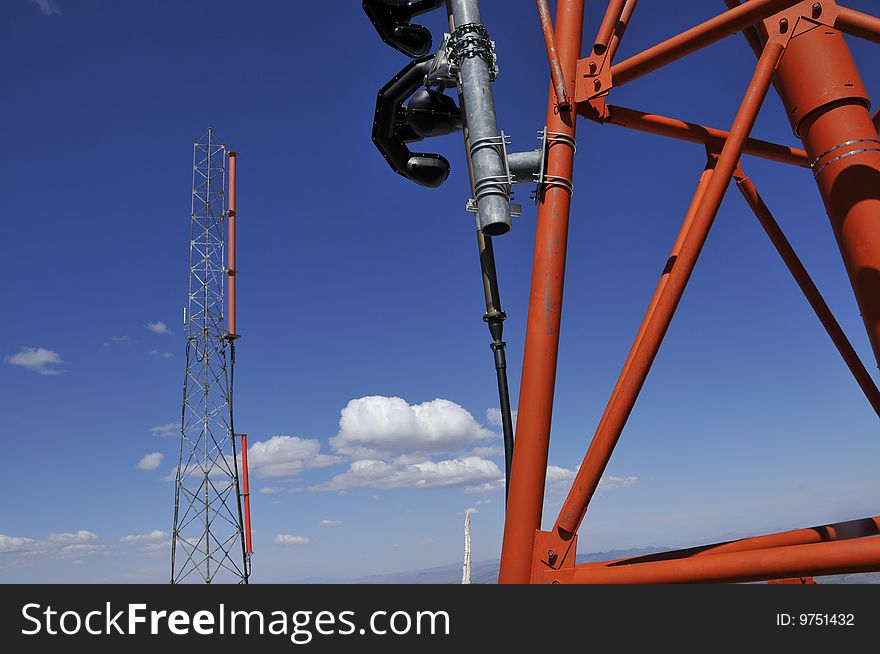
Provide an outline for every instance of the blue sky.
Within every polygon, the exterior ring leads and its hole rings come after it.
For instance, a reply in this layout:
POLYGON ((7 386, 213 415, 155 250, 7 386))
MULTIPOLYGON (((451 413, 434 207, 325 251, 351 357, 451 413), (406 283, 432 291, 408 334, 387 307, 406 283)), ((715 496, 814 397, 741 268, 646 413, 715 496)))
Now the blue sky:
MULTIPOLYGON (((7 494, 0 520, 0 581, 167 581, 173 484, 165 480, 176 461, 184 348, 181 311, 186 295, 192 140, 210 127, 239 153, 239 341, 236 374, 236 427, 249 433, 254 449, 254 582, 350 577, 451 563, 461 559, 463 511, 473 506, 473 551, 476 561, 499 555, 504 499, 492 475, 502 467, 500 429, 489 417, 497 398, 470 213, 463 212, 467 181, 459 134, 428 143, 452 161, 452 175, 437 191, 417 187, 390 171, 369 141, 375 93, 407 60, 380 41, 356 2, 103 2, 84 0, 13 0, 0 7, 4 131, 2 275, 0 291, 5 319, 0 376, 5 433, 0 470, 7 494), (383 462, 366 472, 364 460, 383 462)), ((691 543, 731 535, 877 514, 877 419, 744 202, 732 191, 723 207, 668 336, 607 472, 613 479, 592 505, 581 532, 580 551, 691 543)), ((702 147, 581 122, 550 461, 555 479, 547 493, 547 519, 552 521, 618 374, 704 163, 702 147)), ((750 158, 743 163, 876 379, 876 366, 821 201, 808 172, 750 158)), ((751 74, 755 58, 738 36, 614 92, 614 103, 727 128, 751 74)), ((544 120, 548 69, 534 4, 483 0, 483 18, 496 42, 501 74, 494 88, 500 124, 517 149, 532 149, 544 120)), ((510 233, 496 240, 513 398, 517 398, 536 212, 529 203, 510 233)), ((718 13, 724 3, 663 3, 642 1, 619 54, 624 57, 718 13)), ((754 135, 794 144, 781 104, 771 93, 754 135)), ((849 40, 870 92, 876 96, 880 48, 849 40)), ((438 11, 424 18, 439 41, 444 17, 438 11)), ((596 31, 599 3, 589 3, 588 36, 596 31)), ((851 0, 846 5, 869 12, 874 2, 851 0)))

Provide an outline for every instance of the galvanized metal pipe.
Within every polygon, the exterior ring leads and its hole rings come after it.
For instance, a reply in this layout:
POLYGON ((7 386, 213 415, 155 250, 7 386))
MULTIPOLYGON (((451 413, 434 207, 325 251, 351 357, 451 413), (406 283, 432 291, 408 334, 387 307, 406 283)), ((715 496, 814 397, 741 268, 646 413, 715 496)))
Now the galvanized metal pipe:
MULTIPOLYGON (((493 352, 499 396, 499 408, 501 415, 505 462, 505 496, 510 484, 514 439, 506 359, 506 344, 503 340, 503 325, 506 315, 502 309, 492 237, 484 234, 481 230, 475 229, 476 235, 486 310, 483 318, 487 325, 493 340, 490 346, 493 352)), ((534 158, 531 153, 512 153, 510 157, 511 173, 525 175, 534 158), (518 173, 512 172, 516 164, 518 173)), ((467 165, 471 192, 474 193, 474 172, 472 159, 467 156, 467 165)), ((469 134, 465 129, 463 133, 465 149, 470 150, 469 134)), ((454 17, 449 10, 448 17, 450 32, 455 28, 454 17)), ((459 105, 464 104, 461 88, 459 86, 459 105)))
POLYGON ((521 183, 534 182, 536 174, 540 171, 540 167, 543 156, 542 150, 538 149, 537 150, 520 152, 509 153, 508 157, 509 169, 514 179, 514 183, 521 183))
MULTIPOLYGON (((491 84, 491 79, 489 63, 479 56, 465 56, 460 63, 459 84, 461 93, 464 128, 467 132, 471 146, 475 193, 477 201, 477 225, 485 235, 496 236, 506 233, 512 226, 509 197, 506 190, 506 170, 500 148, 490 145, 500 139, 491 84)), ((482 25, 478 0, 446 0, 456 29, 469 24, 482 25)))
POLYGON ((773 72, 784 50, 783 46, 777 43, 769 43, 762 54, 716 165, 690 229, 675 260, 666 264, 671 270, 664 287, 660 293, 653 313, 645 318, 648 322, 642 339, 635 348, 630 366, 621 376, 627 375, 626 381, 621 383, 619 394, 610 401, 606 410, 607 418, 597 430, 557 519, 553 532, 562 535, 575 534, 581 522, 651 367, 713 223, 770 85, 773 72))

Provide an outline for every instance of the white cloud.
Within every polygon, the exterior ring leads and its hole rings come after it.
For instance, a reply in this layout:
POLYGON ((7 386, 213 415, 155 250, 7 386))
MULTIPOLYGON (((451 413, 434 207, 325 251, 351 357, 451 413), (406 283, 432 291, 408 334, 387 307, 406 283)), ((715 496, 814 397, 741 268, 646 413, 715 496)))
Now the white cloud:
POLYGON ((629 487, 634 485, 638 482, 638 478, 635 476, 620 477, 614 476, 610 476, 601 478, 599 485, 598 490, 616 490, 614 489, 629 487))
POLYGON ((459 450, 462 446, 496 435, 481 426, 468 411, 451 401, 439 398, 422 404, 410 405, 400 397, 368 396, 351 400, 341 412, 339 433, 330 440, 332 447, 341 453, 360 458, 376 458, 389 456, 393 453, 451 453, 459 450))
POLYGON ((500 445, 493 445, 491 446, 484 446, 476 447, 469 451, 469 455, 484 457, 489 457, 504 456, 504 447, 500 445))
POLYGON ((155 470, 160 465, 164 455, 159 452, 153 452, 142 457, 136 466, 139 469, 147 471, 155 470))
POLYGON ((486 482, 479 484, 468 486, 464 489, 464 493, 475 494, 481 494, 496 491, 503 488, 505 483, 503 477, 492 482, 486 482))
MULTIPOLYGON (((556 466, 548 465, 546 475, 546 488, 547 492, 563 493, 568 491, 576 474, 576 470, 556 466)), ((610 491, 635 485, 639 481, 636 476, 619 477, 615 476, 607 476, 601 478, 597 491, 610 491)), ((471 494, 484 494, 504 489, 504 478, 493 481, 488 481, 466 487, 464 491, 471 494)))
POLYGON ((16 537, 0 534, 0 553, 15 552, 24 550, 30 547, 36 541, 25 537, 16 537))
POLYGON ((493 500, 489 499, 484 499, 480 500, 477 500, 475 503, 476 506, 480 506, 489 504, 493 500))
POLYGON ((15 365, 37 373, 43 375, 57 375, 63 372, 56 367, 64 363, 58 353, 54 351, 42 348, 22 347, 17 354, 6 357, 5 360, 11 365, 15 365))
POLYGON ((155 530, 148 533, 127 535, 120 538, 120 542, 125 543, 143 543, 159 541, 168 538, 168 533, 160 530, 155 530))
POLYGON ((146 329, 151 332, 162 335, 172 335, 173 331, 169 329, 165 323, 161 321, 157 321, 155 322, 150 322, 146 324, 146 329))
POLYGON ((33 4, 37 5, 42 13, 47 16, 60 15, 63 13, 55 0, 30 0, 33 4))
POLYGON ((316 491, 332 491, 358 487, 387 489, 391 488, 408 487, 423 489, 443 488, 472 485, 499 479, 502 473, 494 462, 477 457, 467 457, 438 461, 425 460, 419 463, 403 464, 373 459, 357 460, 351 463, 348 470, 323 483, 310 487, 305 490, 316 491))
POLYGON ((146 352, 147 355, 159 358, 168 359, 173 358, 173 354, 169 352, 161 352, 155 349, 150 351, 146 352))
POLYGON ((275 536, 274 543, 281 545, 303 545, 309 543, 309 538, 304 536, 285 534, 280 533, 275 536))
POLYGON ((165 541, 150 543, 146 544, 143 548, 143 551, 148 552, 161 552, 171 548, 172 543, 170 539, 165 541))
POLYGON ((16 564, 31 560, 37 556, 45 556, 58 559, 80 559, 84 556, 95 554, 106 550, 106 546, 98 543, 98 537, 95 533, 85 530, 74 532, 51 533, 45 539, 38 539, 0 534, 0 553, 6 555, 0 562, 0 567, 11 563, 16 564))
POLYGON ((258 494, 276 494, 284 492, 286 488, 280 487, 263 487, 258 490, 258 494))
POLYGON ((85 530, 81 530, 74 533, 51 533, 48 538, 48 542, 65 544, 72 543, 85 543, 97 540, 98 536, 92 532, 85 530))
POLYGON ((255 477, 266 478, 292 476, 306 469, 318 468, 336 464, 341 461, 340 457, 320 453, 321 445, 319 441, 314 439, 303 439, 295 436, 277 435, 266 441, 257 441, 248 446, 248 462, 249 470, 255 477))
MULTIPOLYGON (((486 419, 488 423, 494 426, 502 426, 502 416, 500 408, 488 408, 486 411, 486 419)), ((515 427, 517 418, 517 411, 512 409, 511 414, 512 421, 515 427)))
POLYGON ((150 434, 163 438, 171 438, 180 434, 180 423, 171 422, 166 424, 158 425, 150 428, 150 434))
POLYGON ((110 340, 115 344, 124 346, 133 344, 135 342, 132 338, 127 335, 123 335, 121 336, 112 336, 110 340))
MULTIPOLYGON (((577 470, 550 465, 547 469, 546 485, 548 489, 562 492, 568 490, 576 475, 577 470)), ((618 477, 620 476, 605 476, 600 479, 597 491, 608 491, 633 486, 638 482, 638 478, 634 476, 618 477)))
POLYGON ((339 526, 342 522, 338 520, 330 520, 326 519, 321 521, 320 520, 319 525, 325 527, 339 526))

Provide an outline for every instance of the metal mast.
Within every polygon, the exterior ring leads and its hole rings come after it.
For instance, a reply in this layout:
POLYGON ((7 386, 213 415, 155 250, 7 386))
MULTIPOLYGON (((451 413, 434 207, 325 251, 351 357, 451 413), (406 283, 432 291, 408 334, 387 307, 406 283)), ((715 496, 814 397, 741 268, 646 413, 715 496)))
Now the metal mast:
POLYGON ((192 582, 248 583, 249 561, 242 522, 237 457, 234 437, 232 391, 234 356, 234 323, 224 327, 224 295, 226 279, 234 280, 234 274, 225 264, 226 224, 235 213, 226 209, 226 146, 216 142, 211 128, 194 146, 188 305, 185 316, 186 354, 179 459, 177 466, 172 540, 171 583, 192 582))

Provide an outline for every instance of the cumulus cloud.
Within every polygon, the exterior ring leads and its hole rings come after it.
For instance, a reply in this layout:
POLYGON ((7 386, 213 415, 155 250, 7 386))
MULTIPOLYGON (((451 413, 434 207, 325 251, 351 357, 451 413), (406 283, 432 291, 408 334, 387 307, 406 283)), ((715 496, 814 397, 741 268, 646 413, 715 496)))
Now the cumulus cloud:
POLYGON ((18 353, 4 358, 8 363, 42 375, 58 375, 62 372, 57 366, 63 365, 63 360, 57 352, 40 347, 36 348, 28 347, 22 347, 18 353))
POLYGON ((38 539, 0 534, 0 553, 3 557, 0 561, 0 566, 10 563, 20 563, 41 556, 59 559, 77 559, 103 551, 107 548, 98 542, 98 537, 95 533, 85 530, 74 532, 51 533, 46 538, 38 539))
POLYGON ((0 534, 0 553, 23 551, 31 546, 35 541, 32 539, 24 537, 16 537, 0 534))
POLYGON ((120 538, 120 542, 125 543, 144 543, 160 541, 169 537, 168 533, 160 530, 156 530, 143 534, 133 534, 124 536, 120 538))
POLYGON ((150 434, 163 438, 171 438, 180 434, 180 423, 173 422, 168 424, 158 425, 150 428, 150 434))
POLYGON ((164 457, 163 453, 157 452, 153 452, 142 457, 136 466, 139 469, 147 471, 155 470, 161 463, 164 457))
MULTIPOLYGON (((486 419, 489 425, 502 427, 502 416, 500 408, 488 408, 486 411, 486 419)), ((512 409, 511 413, 512 421, 515 426, 517 417, 517 411, 512 409)))
POLYGON ((155 349, 145 353, 149 356, 158 358, 167 359, 173 358, 173 354, 169 352, 161 352, 155 349))
POLYGON ((312 491, 334 491, 352 488, 373 488, 384 489, 404 487, 427 489, 474 485, 499 479, 502 474, 495 462, 477 457, 466 457, 439 461, 426 460, 419 463, 409 463, 390 462, 374 459, 357 460, 351 463, 348 470, 323 483, 305 489, 312 491))
POLYGON ((368 396, 350 401, 341 413, 339 434, 330 439, 331 446, 340 453, 359 458, 380 458, 396 453, 427 453, 434 454, 455 452, 463 446, 496 435, 481 426, 468 411, 455 403, 444 399, 437 399, 412 406, 400 397, 368 396))
POLYGON ((112 336, 110 339, 114 344, 124 346, 130 345, 135 342, 132 338, 127 335, 123 335, 121 336, 112 336))
POLYGON ((476 447, 470 450, 469 454, 473 456, 488 457, 504 456, 504 447, 500 445, 493 445, 491 446, 484 446, 476 447))
POLYGON ((39 8, 42 14, 46 16, 61 15, 62 13, 61 8, 55 0, 29 0, 39 8))
POLYGON ((281 545, 303 545, 309 543, 309 538, 304 536, 294 535, 280 533, 275 536, 274 543, 281 545))
POLYGON ((334 520, 324 519, 319 522, 319 526, 326 527, 339 526, 342 522, 338 520, 334 520))
MULTIPOLYGON (((548 465, 546 475, 546 491, 551 492, 562 493, 567 491, 575 477, 577 470, 548 465)), ((598 488, 599 491, 610 491, 635 485, 639 481, 636 476, 621 477, 617 476, 607 476, 601 478, 598 488)), ((503 477, 493 481, 487 481, 467 486, 464 491, 471 494, 484 494, 504 489, 504 481, 503 477)))
POLYGON ((173 331, 169 329, 165 323, 161 321, 157 321, 155 322, 148 322, 145 327, 149 331, 157 334, 164 335, 172 335, 173 331))
POLYGON ((464 490, 465 493, 474 494, 482 494, 496 491, 504 487, 504 478, 500 478, 494 481, 467 486, 464 490))
MULTIPOLYGON (((548 489, 559 491, 566 491, 570 486, 576 475, 577 470, 550 465, 547 469, 546 485, 548 489)), ((597 490, 602 491, 606 491, 633 486, 638 482, 637 476, 628 476, 624 477, 616 476, 605 476, 600 479, 599 485, 597 490)))
POLYGON ((321 445, 319 441, 314 439, 305 439, 294 436, 276 435, 265 441, 260 441, 250 444, 248 450, 248 464, 251 474, 260 478, 266 478, 292 476, 306 469, 319 468, 336 464, 341 461, 340 457, 320 453, 321 445))
POLYGON ((258 490, 258 494, 276 494, 284 492, 286 489, 282 487, 263 487, 258 490))

